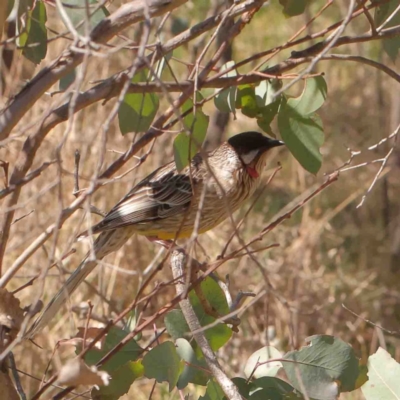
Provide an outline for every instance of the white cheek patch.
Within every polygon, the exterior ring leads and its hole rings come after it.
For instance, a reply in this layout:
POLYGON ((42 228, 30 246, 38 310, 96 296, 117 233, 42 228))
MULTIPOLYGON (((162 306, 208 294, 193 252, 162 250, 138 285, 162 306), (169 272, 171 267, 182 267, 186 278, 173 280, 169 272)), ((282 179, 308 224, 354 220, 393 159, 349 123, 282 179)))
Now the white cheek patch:
POLYGON ((242 154, 241 157, 242 161, 247 165, 249 165, 255 158, 258 155, 259 151, 258 149, 254 150, 253 150, 245 154, 242 154))

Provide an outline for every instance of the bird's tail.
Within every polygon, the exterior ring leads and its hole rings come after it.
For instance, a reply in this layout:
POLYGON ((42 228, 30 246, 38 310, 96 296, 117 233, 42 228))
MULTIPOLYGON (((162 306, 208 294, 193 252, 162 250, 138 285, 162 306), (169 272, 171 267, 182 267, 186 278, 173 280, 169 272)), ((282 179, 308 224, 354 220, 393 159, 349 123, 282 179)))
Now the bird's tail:
POLYGON ((23 337, 28 339, 32 338, 45 327, 47 326, 62 306, 95 267, 97 262, 109 254, 119 249, 129 238, 133 232, 131 227, 125 227, 112 230, 101 233, 94 243, 93 252, 89 252, 77 268, 68 279, 63 286, 41 313, 23 337), (91 258, 91 253, 95 253, 95 259, 91 258))

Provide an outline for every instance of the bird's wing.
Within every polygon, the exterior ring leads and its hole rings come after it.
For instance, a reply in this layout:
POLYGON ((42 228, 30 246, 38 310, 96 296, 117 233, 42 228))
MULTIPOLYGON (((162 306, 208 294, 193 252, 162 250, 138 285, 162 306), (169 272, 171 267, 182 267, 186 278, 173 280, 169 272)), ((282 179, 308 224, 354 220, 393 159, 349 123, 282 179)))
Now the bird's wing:
POLYGON ((101 222, 92 228, 92 232, 96 233, 133 224, 139 224, 166 218, 185 212, 189 206, 192 198, 192 182, 195 182, 195 178, 190 178, 189 174, 184 172, 179 173, 169 164, 151 174, 137 185, 117 204, 116 204, 101 222))

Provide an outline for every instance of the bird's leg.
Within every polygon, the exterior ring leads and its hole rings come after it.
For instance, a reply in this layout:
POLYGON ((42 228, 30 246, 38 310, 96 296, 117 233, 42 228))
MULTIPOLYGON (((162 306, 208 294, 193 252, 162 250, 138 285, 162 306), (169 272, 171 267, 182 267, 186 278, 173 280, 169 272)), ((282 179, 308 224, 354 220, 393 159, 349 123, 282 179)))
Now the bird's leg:
POLYGON ((150 236, 146 236, 146 237, 150 242, 159 244, 160 245, 167 249, 169 249, 174 245, 174 241, 170 240, 164 240, 160 239, 157 237, 150 236))

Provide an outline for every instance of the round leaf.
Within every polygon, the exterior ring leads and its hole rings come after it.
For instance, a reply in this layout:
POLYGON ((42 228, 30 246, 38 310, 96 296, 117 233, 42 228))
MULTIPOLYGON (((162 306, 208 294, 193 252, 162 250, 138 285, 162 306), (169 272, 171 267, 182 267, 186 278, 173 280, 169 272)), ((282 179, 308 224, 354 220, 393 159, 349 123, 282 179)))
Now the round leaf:
MULTIPOLYGON (((135 361, 142 354, 143 350, 136 342, 136 341, 132 339, 121 349, 110 358, 101 368, 102 369, 108 372, 114 371, 123 365, 128 361, 135 361)), ((104 344, 101 349, 92 348, 85 356, 85 362, 89 365, 94 365, 99 361, 111 350, 125 338, 128 333, 116 327, 112 327, 107 334, 104 344)), ((77 353, 80 353, 79 349, 77 349, 77 353)))
POLYGON ((204 359, 199 361, 191 345, 186 339, 178 338, 176 341, 176 349, 180 357, 187 363, 184 367, 183 371, 179 377, 177 385, 178 389, 182 389, 186 387, 189 383, 193 383, 197 385, 201 385, 205 386, 210 378, 210 374, 206 373, 208 367, 204 359))
MULTIPOLYGON (((123 135, 129 132, 146 132, 150 127, 159 108, 159 99, 157 95, 153 93, 147 93, 143 94, 139 93, 129 93, 126 94, 118 112, 119 124, 121 132, 123 135)), ((145 71, 141 71, 134 77, 133 82, 146 81, 146 75, 145 71)))
POLYGON ((156 379, 156 381, 160 383, 166 380, 169 384, 169 391, 171 392, 176 385, 179 377, 183 369, 184 365, 179 356, 173 343, 168 341, 156 346, 145 355, 141 364, 144 366, 144 373, 146 377, 156 379))
POLYGON ((281 358, 282 354, 275 348, 271 346, 265 346, 252 354, 248 360, 245 366, 244 371, 246 377, 248 378, 251 376, 257 378, 261 377, 266 376, 274 377, 282 367, 282 363, 280 361, 268 362, 269 360, 281 358))
POLYGON ((324 102, 327 96, 327 86, 325 80, 321 75, 317 77, 307 79, 305 85, 304 89, 302 93, 298 98, 294 98, 288 99, 287 104, 289 107, 302 116, 309 116, 319 109, 324 102))
POLYGON ((377 399, 384 400, 396 400, 400 399, 400 387, 399 383, 400 371, 400 364, 395 361, 387 351, 380 347, 377 352, 368 358, 368 377, 369 379, 361 388, 363 394, 367 400, 373 400, 377 399))
MULTIPOLYGON (((221 315, 226 315, 230 311, 224 294, 218 283, 209 277, 201 283, 201 288, 205 297, 213 308, 221 315)), ((165 316, 165 323, 168 333, 175 339, 187 337, 190 331, 182 314, 181 310, 173 310, 165 316)), ((224 345, 229 340, 232 335, 232 330, 226 325, 221 323, 207 330, 204 333, 209 342, 212 349, 216 351, 224 345)), ((189 299, 202 326, 208 325, 215 321, 215 318, 209 315, 205 312, 201 303, 194 291, 189 292, 189 299)), ((202 356, 200 350, 196 348, 196 353, 198 357, 202 356)))
POLYGON ((200 397, 199 396, 199 400, 224 400, 225 398, 224 394, 222 390, 218 384, 213 380, 210 380, 207 385, 207 389, 205 395, 200 397))
POLYGON ((140 361, 136 362, 129 362, 110 374, 111 378, 110 382, 108 386, 101 386, 98 388, 94 388, 91 393, 93 399, 110 400, 114 400, 118 399, 122 396, 128 392, 133 382, 140 377, 143 376, 143 367, 140 361))
POLYGON ((243 114, 251 118, 256 117, 259 111, 259 107, 257 103, 254 86, 253 88, 251 85, 243 85, 238 87, 236 103, 237 108, 240 108, 243 114))
POLYGON ((272 377, 262 377, 250 382, 249 387, 249 400, 263 400, 267 399, 270 400, 293 399, 301 399, 304 397, 299 396, 294 393, 294 389, 291 385, 284 381, 278 378, 272 377))
POLYGON ((310 344, 298 351, 293 351, 286 354, 283 358, 291 362, 282 362, 290 383, 299 391, 306 390, 309 397, 322 400, 332 400, 336 399, 339 393, 339 386, 342 391, 353 390, 355 386, 357 378, 359 374, 358 361, 351 346, 339 339, 332 336, 324 335, 316 335, 308 338, 307 342, 310 344))

